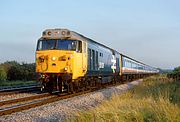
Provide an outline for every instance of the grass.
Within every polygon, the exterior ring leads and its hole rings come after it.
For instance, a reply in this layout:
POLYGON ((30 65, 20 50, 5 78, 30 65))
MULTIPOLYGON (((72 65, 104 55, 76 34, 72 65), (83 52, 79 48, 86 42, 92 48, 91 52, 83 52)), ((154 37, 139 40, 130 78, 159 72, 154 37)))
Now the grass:
POLYGON ((26 85, 30 85, 37 84, 37 81, 0 81, 0 87, 3 86, 17 86, 26 85))
POLYGON ((109 122, 180 122, 180 81, 174 81, 170 79, 166 78, 165 74, 159 76, 153 76, 145 79, 144 82, 127 92, 122 95, 113 95, 111 99, 104 102, 100 105, 93 109, 92 110, 84 111, 77 113, 76 118, 72 118, 67 121, 93 122, 91 121, 102 122, 106 121, 109 122))

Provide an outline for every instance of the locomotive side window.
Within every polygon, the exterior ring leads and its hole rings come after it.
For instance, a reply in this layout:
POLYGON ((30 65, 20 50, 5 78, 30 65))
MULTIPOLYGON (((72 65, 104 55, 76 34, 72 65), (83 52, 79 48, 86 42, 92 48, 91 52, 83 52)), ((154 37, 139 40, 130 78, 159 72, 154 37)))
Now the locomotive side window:
POLYGON ((96 67, 97 71, 99 67, 98 64, 99 66, 98 59, 98 51, 96 51, 96 67))
POLYGON ((82 42, 81 41, 77 41, 77 46, 76 51, 81 53, 82 51, 82 42))
POLYGON ((92 69, 91 62, 91 49, 88 48, 88 66, 90 70, 92 69))
POLYGON ((42 49, 42 41, 38 41, 38 45, 37 50, 40 49, 42 49))
POLYGON ((96 51, 92 50, 92 69, 95 70, 95 52, 96 51))
POLYGON ((84 44, 83 48, 83 52, 86 53, 86 43, 84 41, 83 46, 84 44))

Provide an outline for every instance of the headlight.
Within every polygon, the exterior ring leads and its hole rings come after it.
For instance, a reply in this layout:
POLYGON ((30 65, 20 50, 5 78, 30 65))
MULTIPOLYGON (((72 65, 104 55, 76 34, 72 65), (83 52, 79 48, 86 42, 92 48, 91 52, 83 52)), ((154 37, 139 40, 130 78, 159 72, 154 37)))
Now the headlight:
POLYGON ((55 61, 56 59, 56 57, 52 57, 52 61, 55 61))
POLYGON ((63 69, 66 71, 69 69, 66 67, 63 69))

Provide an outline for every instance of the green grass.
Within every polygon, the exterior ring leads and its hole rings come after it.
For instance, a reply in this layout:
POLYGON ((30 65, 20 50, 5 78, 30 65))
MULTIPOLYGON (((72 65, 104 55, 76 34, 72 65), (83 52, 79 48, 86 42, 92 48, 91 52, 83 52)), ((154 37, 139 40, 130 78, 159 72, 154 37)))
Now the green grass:
POLYGON ((0 81, 0 87, 3 86, 17 86, 26 85, 30 85, 37 84, 37 81, 0 81))
POLYGON ((111 99, 104 102, 102 104, 91 110, 85 111, 80 112, 76 114, 76 118, 72 118, 66 121, 70 121, 93 122, 91 121, 102 122, 106 121, 109 122, 180 122, 180 81, 174 81, 170 79, 166 78, 166 76, 162 75, 159 76, 153 76, 145 79, 144 82, 127 92, 122 95, 118 96, 119 95, 113 95, 111 99))

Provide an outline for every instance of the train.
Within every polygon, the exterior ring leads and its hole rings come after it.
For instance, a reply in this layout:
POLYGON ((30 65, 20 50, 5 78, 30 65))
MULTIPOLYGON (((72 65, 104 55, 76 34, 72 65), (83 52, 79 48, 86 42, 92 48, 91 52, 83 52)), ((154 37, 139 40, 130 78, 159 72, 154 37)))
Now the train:
POLYGON ((160 71, 158 69, 143 63, 127 56, 105 45, 93 40, 78 33, 74 31, 67 29, 47 29, 42 33, 42 37, 37 41, 36 58, 36 71, 39 75, 38 79, 42 84, 42 89, 51 92, 77 92, 81 90, 85 90, 94 87, 100 87, 104 84, 108 84, 113 83, 136 79, 156 74, 160 71))

